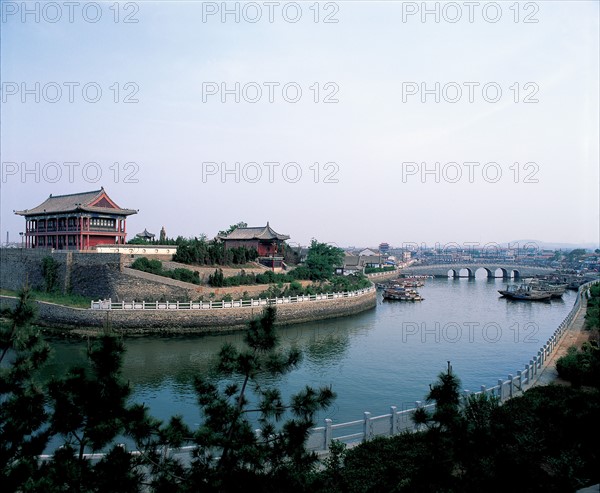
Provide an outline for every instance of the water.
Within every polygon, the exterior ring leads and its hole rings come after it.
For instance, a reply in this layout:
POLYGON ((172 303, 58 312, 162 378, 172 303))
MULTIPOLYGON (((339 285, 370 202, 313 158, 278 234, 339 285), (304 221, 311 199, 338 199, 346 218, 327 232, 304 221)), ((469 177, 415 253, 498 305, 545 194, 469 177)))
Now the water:
MULTIPOLYGON (((283 348, 295 346, 303 350, 304 358, 298 369, 276 381, 264 381, 277 385, 286 397, 308 385, 315 386, 331 385, 337 396, 334 405, 319 417, 319 425, 325 417, 337 423, 361 419, 364 411, 370 411, 375 416, 388 413, 392 404, 400 409, 414 407, 415 400, 422 400, 439 372, 444 371, 449 360, 466 390, 479 390, 481 385, 492 386, 501 378, 522 369, 548 339, 573 306, 577 293, 567 290, 562 299, 545 302, 520 302, 500 298, 497 290, 507 286, 501 279, 490 280, 479 278, 474 280, 430 279, 418 290, 426 300, 419 302, 382 301, 380 292, 376 308, 358 315, 281 328, 280 332, 283 348)), ((127 352, 124 359, 124 375, 133 386, 133 399, 149 406, 152 415, 162 420, 179 413, 191 427, 201 422, 192 386, 193 375, 206 373, 224 341, 242 346, 242 334, 220 336, 140 337, 126 339, 127 352)), ((85 364, 84 352, 87 343, 57 340, 52 342, 54 357, 46 372, 47 376, 62 373, 68 364, 85 364)))

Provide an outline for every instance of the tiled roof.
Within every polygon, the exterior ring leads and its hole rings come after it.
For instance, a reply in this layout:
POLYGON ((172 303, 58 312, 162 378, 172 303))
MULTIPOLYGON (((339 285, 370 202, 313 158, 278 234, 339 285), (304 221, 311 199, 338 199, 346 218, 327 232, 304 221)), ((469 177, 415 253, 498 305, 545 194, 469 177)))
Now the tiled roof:
POLYGON ((155 237, 155 234, 153 234, 147 231, 146 227, 142 233, 140 233, 136 234, 136 237, 146 238, 151 237, 155 237))
POLYGON ((358 266, 359 264, 360 258, 359 256, 351 255, 346 255, 345 259, 344 260, 344 266, 347 267, 354 266, 358 266))
POLYGON ((255 227, 237 228, 226 236, 217 236, 221 239, 232 240, 250 240, 254 239, 265 240, 286 240, 290 238, 288 235, 279 234, 272 229, 267 221, 267 225, 263 227, 255 227))
POLYGON ((20 211, 15 211, 16 214, 26 216, 41 214, 48 214, 81 211, 103 213, 109 212, 124 215, 136 214, 137 211, 130 209, 122 209, 109 199, 104 189, 73 194, 53 196, 52 194, 41 204, 33 208, 20 211), (117 208, 103 206, 107 203, 112 202, 117 208), (91 205, 98 201, 103 204, 102 206, 96 205, 91 205), (106 198, 99 200, 104 196, 106 198))

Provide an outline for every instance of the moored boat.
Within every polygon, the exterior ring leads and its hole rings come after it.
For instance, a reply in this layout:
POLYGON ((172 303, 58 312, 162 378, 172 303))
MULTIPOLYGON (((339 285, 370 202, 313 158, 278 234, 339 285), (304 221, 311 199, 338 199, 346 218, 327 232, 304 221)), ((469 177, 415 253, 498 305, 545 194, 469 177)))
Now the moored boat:
POLYGON ((424 300, 419 293, 414 290, 410 289, 409 290, 402 288, 390 288, 383 291, 383 299, 391 300, 406 301, 422 301, 424 300))
POLYGON ((535 280, 530 283, 531 287, 532 285, 533 290, 549 292, 552 296, 552 298, 561 298, 565 292, 567 288, 567 284, 555 284, 547 282, 535 280))
POLYGON ((539 289, 535 289, 531 284, 523 284, 519 285, 510 285, 504 290, 497 290, 504 297, 515 300, 536 301, 545 301, 549 300, 554 296, 551 292, 539 289))

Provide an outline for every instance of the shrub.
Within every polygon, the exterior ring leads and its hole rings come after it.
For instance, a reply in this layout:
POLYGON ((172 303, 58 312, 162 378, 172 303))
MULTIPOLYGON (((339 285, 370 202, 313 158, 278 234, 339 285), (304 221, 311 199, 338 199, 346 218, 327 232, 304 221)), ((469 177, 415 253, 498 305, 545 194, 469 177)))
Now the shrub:
POLYGON ((200 277, 198 272, 183 268, 177 268, 173 270, 163 270, 162 262, 158 260, 151 260, 145 257, 140 257, 132 263, 131 268, 153 274, 171 278, 173 279, 196 284, 200 284, 200 277))
POLYGON ((46 292, 51 292, 55 291, 57 287, 58 275, 58 264, 51 256, 47 256, 42 259, 42 272, 45 282, 45 288, 46 292))
POLYGON ((560 377, 570 381, 574 387, 578 387, 582 385, 587 385, 600 387, 600 349, 596 342, 587 342, 582 345, 581 351, 574 346, 569 348, 566 355, 558 359, 556 366, 557 371, 560 377))

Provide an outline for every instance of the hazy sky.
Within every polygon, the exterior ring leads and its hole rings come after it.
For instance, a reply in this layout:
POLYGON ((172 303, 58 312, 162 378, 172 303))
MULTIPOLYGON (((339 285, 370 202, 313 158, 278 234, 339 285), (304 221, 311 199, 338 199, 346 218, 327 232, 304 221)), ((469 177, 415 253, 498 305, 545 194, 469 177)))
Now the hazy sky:
POLYGON ((267 223, 303 246, 313 238, 342 246, 442 242, 503 242, 522 238, 558 242, 599 242, 599 5, 598 1, 478 2, 113 2, 2 2, 1 43, 2 116, 1 127, 1 240, 17 241, 25 221, 12 211, 34 207, 52 194, 74 193, 103 187, 120 206, 140 210, 127 221, 129 233, 166 229, 168 236, 212 235, 241 220, 254 227, 267 223))

